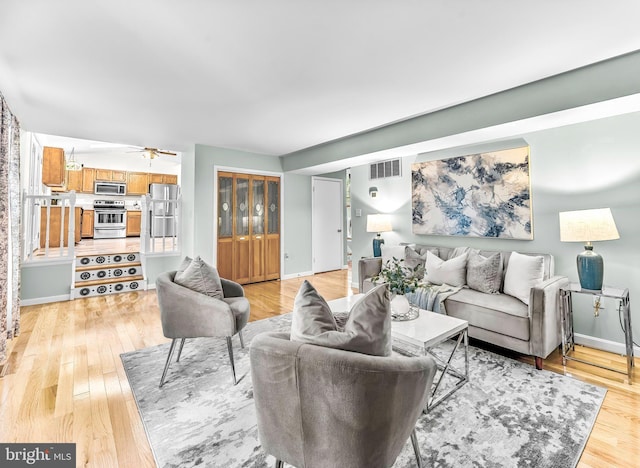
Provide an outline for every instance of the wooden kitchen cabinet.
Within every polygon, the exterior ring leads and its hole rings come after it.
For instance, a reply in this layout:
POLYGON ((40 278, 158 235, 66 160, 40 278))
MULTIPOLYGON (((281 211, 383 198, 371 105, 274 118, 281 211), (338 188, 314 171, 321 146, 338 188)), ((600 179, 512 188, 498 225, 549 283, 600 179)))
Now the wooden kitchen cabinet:
MULTIPOLYGON (((61 243, 60 235, 62 219, 62 206, 51 206, 49 211, 51 218, 49 230, 49 248, 60 247, 61 243)), ((48 207, 41 207, 40 240, 40 248, 45 248, 46 244, 47 217, 48 207)), ((74 213, 75 218, 74 223, 75 228, 74 233, 76 243, 81 240, 82 208, 75 206, 74 213)), ((70 212, 69 207, 65 207, 64 220, 64 227, 63 238, 64 246, 68 246, 68 236, 69 216, 70 212)))
POLYGON ((132 211, 127 211, 126 232, 126 236, 140 236, 141 228, 141 211, 132 211))
POLYGON ((67 190, 69 191, 82 192, 83 186, 83 170, 77 171, 67 171, 67 190))
POLYGON ((149 178, 147 173, 131 172, 127 172, 127 195, 143 195, 148 193, 149 178))
POLYGON ((94 210, 84 210, 82 214, 82 221, 81 238, 93 238, 94 234, 94 210))
POLYGON ((163 178, 164 180, 164 174, 149 173, 149 184, 156 183, 164 183, 163 178))
POLYGON ((43 149, 42 183, 47 186, 52 187, 65 187, 66 185, 65 160, 63 148, 48 147, 44 146, 43 149))
POLYGON ((96 177, 96 170, 92 168, 88 168, 84 167, 82 171, 82 193, 94 193, 94 184, 96 177))
POLYGON ((126 182, 126 178, 127 172, 125 171, 95 168, 95 180, 103 181, 107 181, 126 182))
POLYGON ((124 182, 126 182, 127 178, 127 173, 126 171, 122 171, 112 170, 111 173, 111 181, 124 182))
POLYGON ((177 175, 168 174, 149 173, 149 184, 154 183, 173 184, 177 184, 177 175))
POLYGON ((177 175, 169 174, 164 174, 163 177, 163 183, 170 184, 177 184, 177 175))
POLYGON ((111 181, 112 179, 112 170, 102 169, 95 168, 95 180, 104 181, 111 181))
POLYGON ((45 146, 43 149, 43 169, 42 174, 43 184, 50 186, 59 186, 63 184, 65 179, 65 167, 64 150, 61 148, 49 147, 45 146))

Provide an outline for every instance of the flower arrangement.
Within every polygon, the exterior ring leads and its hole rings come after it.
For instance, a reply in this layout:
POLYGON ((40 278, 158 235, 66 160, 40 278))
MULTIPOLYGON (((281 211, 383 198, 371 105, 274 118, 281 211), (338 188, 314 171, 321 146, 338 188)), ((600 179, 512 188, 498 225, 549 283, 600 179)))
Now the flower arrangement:
POLYGON ((392 294, 397 294, 402 295, 414 292, 418 286, 418 279, 415 275, 418 266, 412 269, 404 264, 404 260, 393 257, 392 260, 388 260, 382 267, 380 273, 372 278, 374 282, 381 281, 388 284, 392 294))

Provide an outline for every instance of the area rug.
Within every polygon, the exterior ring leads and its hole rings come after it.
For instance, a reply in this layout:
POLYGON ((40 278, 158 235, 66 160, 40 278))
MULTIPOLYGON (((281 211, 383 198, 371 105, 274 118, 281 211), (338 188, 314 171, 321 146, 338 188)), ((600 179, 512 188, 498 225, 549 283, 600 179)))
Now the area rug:
MULTIPOLYGON (((417 436, 426 466, 443 467, 575 467, 583 450, 607 390, 548 371, 537 371, 534 367, 482 349, 469 347, 470 382, 417 421, 417 436)), ((158 387, 169 345, 162 345, 123 354, 121 357, 158 467, 272 467, 274 459, 263 452, 258 439, 249 364, 248 345, 259 332, 289 329, 291 319, 289 314, 248 324, 244 331, 246 349, 241 349, 236 336, 234 346, 238 384, 233 386, 225 339, 201 338, 187 341, 179 363, 173 362, 164 387, 158 387)), ((393 467, 415 467, 415 460, 409 441, 393 467)), ((463 369, 463 353, 458 353, 453 363, 463 369)))

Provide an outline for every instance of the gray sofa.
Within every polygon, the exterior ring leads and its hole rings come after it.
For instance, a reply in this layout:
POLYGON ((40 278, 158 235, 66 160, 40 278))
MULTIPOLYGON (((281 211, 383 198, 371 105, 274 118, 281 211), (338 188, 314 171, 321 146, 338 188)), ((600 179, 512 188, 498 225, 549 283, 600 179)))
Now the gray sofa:
MULTIPOLYGON (((554 263, 553 256, 548 254, 527 254, 542 256, 544 265, 544 275, 542 283, 531 289, 529 305, 512 296, 503 293, 497 294, 488 294, 464 287, 444 300, 446 314, 468 321, 470 337, 524 354, 534 356, 536 368, 541 369, 543 360, 561 343, 561 332, 559 298, 559 289, 569 282, 564 276, 554 276, 554 263)), ((380 272, 382 265, 382 257, 361 258, 358 266, 359 290, 362 294, 375 286, 371 279, 380 272)), ((450 260, 455 250, 451 248, 438 246, 417 245, 413 248, 419 253, 425 253, 429 249, 437 249, 439 257, 443 260, 450 260)), ((489 256, 497 252, 501 252, 503 260, 503 279, 507 268, 511 251, 479 251, 482 256, 489 256)))

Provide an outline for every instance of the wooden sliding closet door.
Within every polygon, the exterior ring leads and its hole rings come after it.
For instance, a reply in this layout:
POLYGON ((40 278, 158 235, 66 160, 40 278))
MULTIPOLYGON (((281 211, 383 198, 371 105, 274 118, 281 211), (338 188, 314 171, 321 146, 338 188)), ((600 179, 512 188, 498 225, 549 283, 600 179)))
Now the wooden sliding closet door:
POLYGON ((249 234, 250 204, 249 199, 250 179, 248 175, 240 174, 234 174, 235 200, 235 230, 233 239, 234 259, 233 263, 234 277, 234 281, 242 284, 250 282, 251 253, 250 232, 249 234))
POLYGON ((266 197, 267 201, 266 208, 267 213, 266 218, 267 223, 265 241, 265 278, 268 280, 280 278, 280 179, 277 177, 266 177, 266 197))
POLYGON ((243 284, 280 278, 280 195, 279 191, 280 181, 279 177, 270 177, 238 173, 218 172, 218 242, 217 267, 221 276, 243 284))

